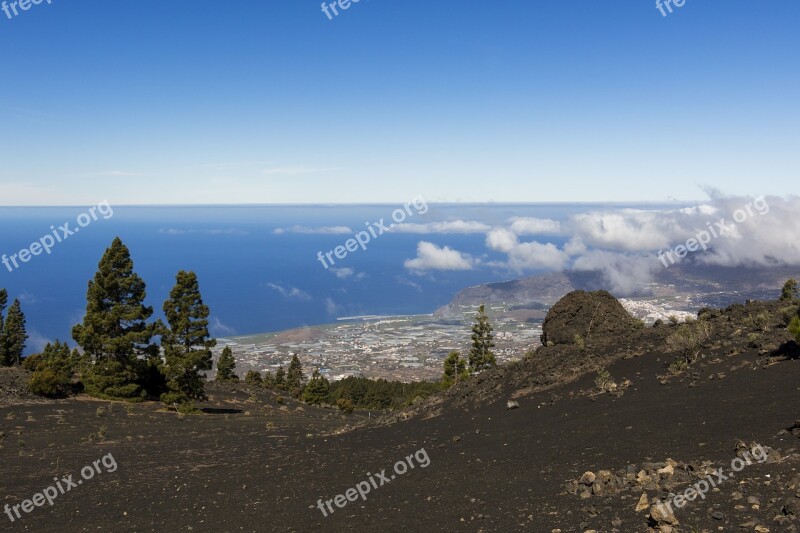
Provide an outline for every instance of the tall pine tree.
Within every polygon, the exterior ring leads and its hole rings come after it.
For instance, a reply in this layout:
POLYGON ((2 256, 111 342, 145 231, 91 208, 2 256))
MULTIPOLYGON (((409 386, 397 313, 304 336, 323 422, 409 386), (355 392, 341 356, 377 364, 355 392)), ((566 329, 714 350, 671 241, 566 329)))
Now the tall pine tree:
POLYGON ((442 379, 442 386, 445 388, 449 388, 459 382, 466 380, 469 376, 469 372, 466 368, 467 364, 458 351, 452 351, 444 361, 444 371, 442 379))
POLYGON ((86 312, 82 323, 73 327, 72 334, 74 339, 95 362, 84 378, 87 394, 105 398, 141 398, 143 394, 139 385, 144 371, 138 356, 157 353, 157 346, 151 343, 155 325, 146 323, 153 313, 152 307, 145 306, 146 288, 144 281, 135 273, 128 249, 117 236, 101 258, 95 276, 88 284, 86 312))
POLYGON ((304 380, 304 375, 302 369, 302 365, 297 355, 293 355, 288 370, 286 377, 286 384, 290 392, 298 395, 301 391, 304 380))
POLYGON ((302 394, 302 398, 304 402, 315 405, 319 405, 329 401, 330 387, 330 383, 325 377, 320 374, 319 369, 315 369, 308 384, 304 387, 302 394))
POLYGON ((88 285, 86 312, 82 323, 74 326, 72 333, 74 340, 82 347, 84 351, 98 361, 107 358, 126 364, 138 355, 152 352, 153 326, 145 322, 153 315, 153 309, 144 305, 146 294, 146 284, 133 270, 133 263, 128 249, 117 236, 105 252, 98 266, 98 271, 88 285))
POLYGON ((492 333, 493 329, 486 314, 483 303, 479 308, 478 314, 475 318, 476 321, 472 327, 472 347, 469 354, 469 368, 471 373, 476 373, 496 365, 495 357, 491 349, 495 346, 492 333))
POLYGON ((798 285, 797 281, 793 279, 788 279, 785 283, 782 289, 781 294, 779 299, 782 301, 793 301, 797 299, 798 295, 798 285))
POLYGON ((26 341, 28 337, 26 330, 26 321, 20 305, 20 301, 15 299, 8 311, 3 328, 3 355, 7 365, 17 365, 21 364, 26 341))
POLYGON ((235 373, 235 360, 232 351, 228 345, 223 349, 217 364, 217 368, 216 381, 220 382, 229 381, 238 381, 238 377, 235 373))
POLYGON ((204 398, 204 376, 199 372, 212 370, 212 357, 211 350, 216 344, 216 340, 210 337, 208 329, 210 309, 203 303, 196 274, 193 272, 179 271, 176 277, 176 283, 163 307, 169 328, 162 336, 162 344, 166 361, 165 372, 169 391, 163 400, 168 403, 183 402, 204 398))

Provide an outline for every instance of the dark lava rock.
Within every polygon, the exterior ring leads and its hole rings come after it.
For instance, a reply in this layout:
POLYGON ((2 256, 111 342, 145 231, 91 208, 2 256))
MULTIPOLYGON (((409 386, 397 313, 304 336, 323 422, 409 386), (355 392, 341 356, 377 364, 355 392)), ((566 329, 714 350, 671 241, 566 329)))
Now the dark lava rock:
POLYGON ((577 335, 585 341, 595 337, 604 337, 612 335, 624 335, 634 330, 637 322, 613 296, 606 291, 585 292, 580 290, 571 292, 558 301, 548 312, 543 325, 542 344, 546 346, 551 343, 556 345, 563 344, 574 344, 577 335))

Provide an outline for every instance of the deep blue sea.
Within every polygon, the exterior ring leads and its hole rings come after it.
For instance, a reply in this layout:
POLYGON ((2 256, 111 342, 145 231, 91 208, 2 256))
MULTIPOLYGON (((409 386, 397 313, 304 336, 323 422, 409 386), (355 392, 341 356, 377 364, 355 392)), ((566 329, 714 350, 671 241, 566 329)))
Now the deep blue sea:
MULTIPOLYGON (((317 258, 317 251, 327 252, 344 243, 352 234, 318 233, 320 227, 349 227, 356 233, 382 218, 388 224, 397 205, 361 206, 113 207, 113 217, 100 217, 52 248, 52 253, 34 256, 11 271, 0 264, 0 285, 22 301, 30 336, 28 352, 39 350, 48 339, 71 340, 70 329, 83 315, 87 282, 94 275, 99 259, 116 235, 129 247, 138 274, 147 282, 147 303, 155 308, 156 318, 180 268, 197 272, 203 296, 212 311, 212 333, 217 336, 258 333, 332 322, 342 316, 412 314, 428 313, 449 302, 456 292, 467 286, 519 277, 520 273, 484 264, 505 259, 485 246, 485 233, 459 234, 384 233, 336 264, 340 271, 325 270, 317 258), (445 245, 479 259, 485 266, 463 271, 430 271, 422 274, 409 271, 403 263, 415 257, 420 240, 445 245)), ((506 225, 510 217, 566 218, 569 214, 593 208, 585 205, 430 205, 424 216, 414 209, 404 222, 418 224, 454 220, 477 221, 490 225, 506 225)), ((0 254, 12 255, 68 221, 73 231, 78 216, 87 209, 78 207, 28 208, 0 208, 0 254)), ((538 238, 561 245, 564 237, 538 238)))

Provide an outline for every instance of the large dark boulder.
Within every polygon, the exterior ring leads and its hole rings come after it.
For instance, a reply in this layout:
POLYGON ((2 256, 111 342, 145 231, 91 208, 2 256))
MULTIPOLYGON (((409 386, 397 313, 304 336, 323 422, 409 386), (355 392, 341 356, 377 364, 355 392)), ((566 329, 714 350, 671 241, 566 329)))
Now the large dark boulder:
POLYGON ((543 325, 542 344, 574 344, 577 335, 584 341, 594 338, 628 334, 636 328, 636 321, 614 297, 606 291, 589 292, 578 290, 569 293, 556 303, 548 312, 543 325))

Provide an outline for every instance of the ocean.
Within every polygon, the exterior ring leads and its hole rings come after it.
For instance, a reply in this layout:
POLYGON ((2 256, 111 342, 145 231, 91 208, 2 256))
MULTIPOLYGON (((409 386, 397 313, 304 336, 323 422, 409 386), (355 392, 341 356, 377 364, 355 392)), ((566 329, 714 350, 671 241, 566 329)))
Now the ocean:
MULTIPOLYGON (((211 329, 214 336, 246 335, 334 322, 339 317, 365 315, 403 315, 431 313, 448 302, 462 287, 536 274, 536 271, 516 272, 501 265, 504 256, 487 248, 485 226, 507 225, 512 216, 562 220, 574 213, 614 206, 560 205, 424 205, 420 205, 298 206, 96 207, 92 217, 88 207, 0 208, 0 251, 9 265, 0 265, 0 285, 21 301, 29 330, 28 354, 40 350, 46 342, 58 339, 71 341, 70 330, 83 316, 88 281, 93 277, 104 250, 117 235, 129 247, 137 273, 147 282, 147 304, 155 308, 154 318, 162 316, 161 307, 173 285, 176 272, 182 269, 196 271, 204 299, 211 309, 211 329), (460 270, 412 270, 405 263, 417 257, 418 244, 424 241, 469 255, 472 268, 460 270), (381 233, 376 224, 390 225, 397 209, 404 213, 404 223, 417 225, 381 233), (364 248, 347 243, 358 231, 371 234, 364 248), (39 255, 26 255, 27 262, 20 261, 20 250, 26 248, 39 255), (48 244, 55 240, 48 255, 36 242, 48 244), (16 264, 7 260, 16 253, 16 264)), ((566 236, 536 236, 539 241, 562 245, 566 236)))

